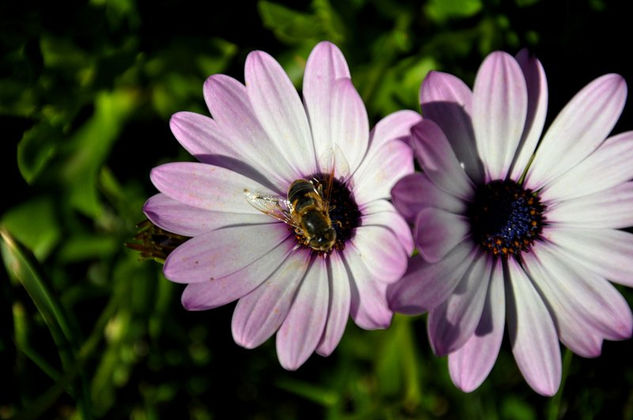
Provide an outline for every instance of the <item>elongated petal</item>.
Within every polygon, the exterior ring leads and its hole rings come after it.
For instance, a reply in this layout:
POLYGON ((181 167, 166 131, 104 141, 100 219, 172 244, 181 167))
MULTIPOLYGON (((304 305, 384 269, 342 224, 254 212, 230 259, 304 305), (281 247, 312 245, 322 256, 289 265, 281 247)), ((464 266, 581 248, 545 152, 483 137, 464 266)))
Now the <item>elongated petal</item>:
POLYGON ((463 346, 448 356, 448 362, 451 379, 456 386, 466 392, 471 392, 480 386, 490 372, 497 358, 503 337, 505 318, 505 304, 504 281, 501 264, 497 263, 493 270, 482 315, 475 332, 463 346))
POLYGON ((607 74, 594 80, 574 96, 558 115, 545 134, 530 168, 525 182, 532 188, 538 189, 576 165, 596 149, 601 142, 605 139, 614 126, 622 111, 627 93, 626 83, 622 77, 616 74, 607 74))
MULTIPOLYGON (((239 160, 244 161, 278 182, 289 184, 300 175, 292 167, 291 163, 286 160, 274 141, 270 139, 257 118, 249 99, 245 85, 226 75, 217 74, 209 77, 204 85, 204 97, 218 128, 222 133, 220 150, 227 150, 223 153, 239 160)), ((219 153, 218 147, 214 145, 208 153, 212 154, 219 153)))
POLYGON ((236 343, 247 348, 254 348, 266 341, 279 327, 285 319, 292 304, 298 287, 304 277, 309 266, 310 258, 309 253, 292 253, 270 277, 249 294, 240 299, 235 308, 232 321, 232 334, 236 343))
POLYGON ((459 243, 465 239, 470 229, 468 221, 462 216, 447 212, 443 210, 429 207, 424 209, 418 213, 415 223, 414 230, 414 238, 421 254, 429 263, 435 263, 439 261, 459 243))
POLYGON ((234 151, 232 147, 227 147, 229 143, 226 136, 218 126, 217 122, 206 116, 191 112, 179 112, 172 115, 170 122, 171 131, 179 142, 191 155, 204 162, 206 156, 217 154, 233 155, 234 151))
POLYGON ((603 191, 557 203, 547 211, 547 219, 549 224, 578 225, 582 228, 625 228, 633 225, 633 182, 628 182, 603 191))
POLYGON ((523 133, 528 109, 527 96, 527 90, 525 78, 516 60, 508 54, 503 52, 493 52, 485 59, 480 68, 477 75, 473 92, 473 109, 472 114, 473 126, 479 154, 483 162, 489 180, 504 179, 509 171, 523 133))
POLYGON ((564 174, 553 181, 540 193, 544 200, 552 199, 561 200, 579 197, 608 189, 633 178, 633 167, 631 163, 633 159, 633 131, 609 138, 596 150, 584 160, 564 174))
POLYGON ((183 293, 181 299, 183 306, 188 310, 195 311, 212 309, 227 304, 248 294, 273 275, 286 259, 296 245, 294 238, 290 237, 258 259, 236 272, 215 280, 188 284, 183 293))
POLYGON ((473 189, 472 183, 460 165, 456 157, 450 144, 441 129, 433 122, 429 120, 424 120, 412 128, 412 134, 411 145, 419 162, 429 179, 440 189, 457 197, 466 200, 470 199, 473 189))
POLYGON ((391 192, 392 198, 394 205, 398 211, 405 219, 408 223, 413 223, 418 214, 423 208, 432 207, 448 211, 452 213, 459 214, 464 212, 466 208, 465 202, 437 188, 428 178, 424 173, 415 172, 400 179, 393 188, 391 192))
POLYGON ((350 313, 354 321, 359 327, 369 330, 385 328, 389 326, 393 314, 391 309, 387 306, 387 283, 373 277, 371 273, 353 247, 346 247, 343 253, 343 257, 350 282, 351 302, 350 313))
POLYGON ((578 264, 585 266, 601 276, 611 281, 631 287, 633 286, 633 244, 633 235, 627 232, 609 229, 584 229, 577 227, 569 227, 557 225, 545 228, 543 232, 544 236, 557 245, 571 258, 578 264))
POLYGON ((245 76, 247 92, 255 114, 268 135, 283 155, 287 161, 291 163, 297 172, 313 173, 317 170, 315 153, 309 125, 305 111, 298 94, 285 72, 276 60, 266 53, 261 51, 254 51, 247 56, 245 67, 245 76))
MULTIPOLYGON (((392 204, 385 200, 375 200, 361 207, 361 211, 363 215, 361 218, 361 226, 377 226, 389 229, 398 239, 403 248, 406 255, 410 256, 414 248, 413 238, 409 227, 404 220, 396 211, 392 204)), ((368 245, 368 249, 373 248, 368 245)))
POLYGON ((163 229, 177 234, 191 237, 200 235, 206 232, 226 226, 238 224, 257 224, 268 223, 271 221, 269 217, 263 214, 215 212, 195 207, 192 207, 170 198, 164 194, 160 193, 149 198, 142 209, 148 218, 153 223, 163 229))
POLYGON ((459 283, 450 296, 441 304, 430 312, 428 319, 428 334, 433 351, 438 355, 446 355, 460 348, 473 334, 481 318, 490 280, 493 262, 483 255, 476 258, 472 266, 468 269, 459 283))
POLYGON ((333 252, 328 258, 329 266, 328 270, 329 290, 329 305, 327 322, 319 344, 316 350, 317 353, 323 356, 327 356, 331 354, 338 344, 344 332, 350 313, 351 295, 349 278, 343 262, 340 256, 337 252, 333 252))
POLYGON ((369 271, 372 278, 382 282, 391 283, 400 279, 406 270, 408 253, 407 255, 402 245, 395 234, 388 228, 381 226, 363 226, 356 229, 354 237, 346 248, 355 248, 349 250, 349 253, 355 255, 355 261, 362 262, 369 271))
POLYGON ((334 83, 331 98, 330 138, 328 143, 319 145, 317 157, 321 157, 324 150, 330 145, 340 148, 347 161, 343 162, 335 162, 335 174, 345 177, 354 172, 364 157, 368 147, 369 129, 368 118, 364 103, 352 83, 350 79, 339 79, 334 83))
POLYGON ((317 158, 323 155, 334 142, 332 134, 333 120, 337 118, 342 119, 346 112, 339 115, 332 112, 332 96, 334 92, 334 85, 337 80, 343 78, 350 78, 349 70, 343 54, 334 44, 324 41, 315 46, 307 60, 303 81, 303 93, 306 110, 308 115, 312 132, 317 158))
POLYGON ((279 223, 272 224, 233 226, 213 231, 194 237, 178 247, 167 257, 163 270, 164 274, 169 280, 180 283, 192 283, 212 281, 236 272, 265 255, 290 236, 290 232, 285 224, 279 223), (253 238, 261 238, 254 241, 253 238))
POLYGON ((561 342, 577 354, 586 357, 595 357, 601 353, 602 337, 593 325, 587 325, 587 317, 579 303, 565 290, 561 290, 559 281, 576 281, 565 276, 561 279, 557 278, 560 274, 555 267, 545 267, 538 256, 544 252, 535 253, 525 257, 525 264, 531 277, 543 296, 550 312, 554 319, 561 342))
POLYGON ((561 376, 561 360, 557 334, 553 321, 545 305, 529 279, 523 270, 514 259, 508 259, 509 280, 506 284, 506 293, 508 297, 508 329, 513 353, 519 368, 528 384, 539 394, 550 396, 555 394, 560 384, 561 376))
POLYGON ((443 302, 454 290, 475 257, 474 245, 467 241, 455 247, 444 259, 437 263, 431 265, 423 259, 421 255, 410 258, 407 270, 400 281, 390 285, 388 292, 389 306, 395 311, 407 314, 420 314, 431 310, 443 302))
MULTIPOLYGON (((284 185, 289 182, 284 179, 282 162, 278 172, 267 162, 247 144, 240 142, 238 138, 233 137, 225 128, 221 127, 213 120, 205 116, 189 112, 180 112, 173 115, 170 121, 171 130, 183 147, 198 160, 211 165, 223 167, 252 179, 269 188, 275 189, 274 185, 284 185)), ((286 174, 286 178, 292 176, 286 174)))
POLYGON ((380 120, 370 132, 370 145, 369 150, 370 154, 374 150, 378 150, 384 143, 396 139, 408 139, 411 133, 411 128, 422 119, 419 113, 409 110, 401 110, 390 114, 380 120))
POLYGON ((413 159, 413 153, 410 147, 400 140, 392 140, 384 143, 376 149, 372 149, 365 158, 356 172, 353 177, 354 180, 353 189, 355 199, 358 204, 363 204, 374 200, 390 198, 391 189, 400 178, 413 172, 414 170, 413 159))
POLYGON ((164 164, 155 168, 151 171, 150 178, 155 187, 169 197, 190 206, 214 211, 258 214, 257 210, 248 203, 245 194, 245 190, 273 194, 273 192, 251 179, 224 168, 200 163, 188 162, 177 162, 164 164))
POLYGON ((328 276, 325 259, 316 258, 313 262, 300 285, 290 309, 277 334, 276 341, 277 352, 280 363, 285 369, 294 370, 301 366, 315 350, 323 333, 327 318, 329 302, 329 295, 328 276))
POLYGON ((631 313, 624 299, 609 283, 592 272, 579 266, 574 267, 550 245, 543 244, 525 259, 525 265, 535 284, 544 298, 550 312, 553 316, 562 342, 575 352, 585 357, 595 357, 600 354, 603 337, 613 339, 622 339, 630 336, 633 320, 631 313))
POLYGON ((523 49, 517 54, 516 59, 521 69, 526 80, 528 105, 525 126, 521 140, 518 146, 510 177, 512 179, 519 179, 525 170, 529 162, 541 136, 546 117, 548 100, 548 88, 545 73, 542 65, 538 59, 529 53, 527 49, 523 49))
POLYGON ((420 102, 423 116, 432 120, 442 129, 451 145, 458 160, 463 166, 469 177, 477 182, 484 182, 484 175, 483 166, 478 154, 471 120, 472 104, 472 92, 468 86, 458 78, 450 74, 436 71, 432 71, 427 74, 420 88, 420 102))

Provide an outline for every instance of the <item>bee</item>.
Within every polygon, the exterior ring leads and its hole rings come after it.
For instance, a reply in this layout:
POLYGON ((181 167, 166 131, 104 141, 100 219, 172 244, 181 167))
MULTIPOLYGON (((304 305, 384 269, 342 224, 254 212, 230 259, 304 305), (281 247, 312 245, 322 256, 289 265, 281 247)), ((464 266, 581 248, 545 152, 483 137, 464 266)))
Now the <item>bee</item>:
POLYGON ((251 205, 263 213, 271 216, 293 227, 298 239, 305 245, 318 252, 328 252, 335 246, 337 237, 333 223, 329 213, 329 194, 333 176, 333 172, 323 184, 316 179, 311 180, 301 179, 295 180, 288 189, 286 198, 262 194, 245 190, 246 198, 251 205))
POLYGON ((350 167, 344 153, 336 144, 325 150, 318 160, 321 165, 322 172, 311 179, 298 179, 292 182, 285 197, 270 195, 244 190, 247 200, 252 206, 260 211, 281 221, 294 228, 297 239, 301 244, 326 255, 333 249, 344 246, 337 243, 337 231, 334 227, 344 228, 340 221, 331 219, 331 211, 335 209, 331 197, 335 182, 335 172, 343 176, 339 181, 345 184, 344 180, 350 173, 350 167))

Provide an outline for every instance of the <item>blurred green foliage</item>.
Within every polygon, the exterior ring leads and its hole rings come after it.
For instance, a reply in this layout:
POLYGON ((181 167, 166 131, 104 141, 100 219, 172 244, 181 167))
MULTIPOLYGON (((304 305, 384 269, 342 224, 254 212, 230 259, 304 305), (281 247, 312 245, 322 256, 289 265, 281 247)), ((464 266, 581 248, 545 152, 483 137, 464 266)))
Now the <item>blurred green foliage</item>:
MULTIPOLYGON (((6 389, 0 393, 0 419, 66 418, 195 419, 384 419, 453 418, 515 419, 612 417, 633 419, 633 368, 629 362, 631 343, 605 343, 604 357, 592 361, 566 356, 568 380, 561 394, 550 400, 536 396, 523 381, 506 344, 490 377, 474 394, 463 394, 450 383, 445 360, 432 356, 425 337, 424 318, 397 317, 388 331, 363 332, 350 323, 339 347, 330 358, 312 357, 298 372, 286 372, 278 365, 272 341, 250 352, 235 345, 230 335, 231 305, 210 312, 188 313, 179 304, 180 287, 163 279, 160 265, 140 258, 122 245, 133 237, 144 200, 154 192, 148 181, 149 170, 159 162, 190 159, 169 133, 168 116, 181 110, 206 113, 200 87, 208 75, 222 71, 241 80, 244 58, 251 49, 265 49, 278 58, 298 87, 309 50, 320 40, 330 39, 343 49, 372 121, 401 108, 417 109, 417 91, 426 73, 432 69, 449 71, 471 82, 482 58, 494 48, 514 52, 525 46, 535 50, 544 63, 550 82, 550 109, 557 110, 582 85, 602 73, 616 70, 632 81, 633 70, 625 54, 615 54, 602 46, 627 38, 626 12, 598 0, 571 2, 467 0, 431 0, 427 2, 375 0, 289 2, 265 1, 221 4, 131 0, 94 0, 87 2, 3 2, 0 6, 0 117, 5 128, 2 145, 4 179, 9 188, 1 205, 2 256, 8 277, 0 283, 1 306, 0 359, 6 389)), ((630 109, 621 120, 630 123, 630 109)))

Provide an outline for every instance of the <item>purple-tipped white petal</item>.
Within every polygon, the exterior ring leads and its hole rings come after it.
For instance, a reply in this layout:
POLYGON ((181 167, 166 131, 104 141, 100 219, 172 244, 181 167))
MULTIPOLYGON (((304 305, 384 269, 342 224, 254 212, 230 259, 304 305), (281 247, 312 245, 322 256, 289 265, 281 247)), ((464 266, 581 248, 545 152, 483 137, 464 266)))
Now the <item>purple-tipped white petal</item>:
POLYGON ((205 163, 207 157, 217 154, 233 156, 235 152, 225 134, 218 126, 217 122, 206 116, 191 112, 179 112, 172 115, 170 122, 170 127, 172 132, 181 145, 193 156, 205 163))
POLYGON ((578 264, 585 266, 599 275, 611 281, 631 287, 633 286, 633 244, 633 235, 627 232, 609 229, 585 229, 578 227, 568 227, 559 225, 547 227, 543 230, 543 236, 561 248, 571 258, 578 264))
MULTIPOLYGON (((333 123, 335 119, 344 120, 346 113, 340 114, 333 113, 332 96, 335 92, 334 85, 337 80, 343 78, 350 79, 350 74, 346 61, 339 48, 330 42, 324 41, 315 46, 307 60, 303 81, 303 97, 312 132, 317 158, 325 154, 334 141, 332 134, 333 123)), ((367 133, 363 133, 366 139, 367 133)))
POLYGON ((183 306, 188 310, 195 311, 212 309, 223 305, 245 296, 271 276, 287 258, 296 245, 294 238, 289 238, 263 256, 241 269, 227 276, 209 281, 188 284, 183 293, 181 299, 183 306))
POLYGON ((465 212, 466 207, 465 202, 437 188, 428 178, 426 174, 417 172, 406 176, 400 179, 391 191, 392 199, 395 207, 408 223, 413 223, 419 211, 428 207, 433 207, 457 214, 465 212))
POLYGON ((395 139, 406 139, 410 136, 412 127, 422 119, 419 113, 409 110, 401 110, 390 114, 380 120, 370 132, 370 144, 369 153, 379 148, 382 144, 395 139))
POLYGON ((471 120, 472 102, 472 92, 468 86, 458 78, 450 74, 436 71, 432 71, 427 74, 420 88, 420 102, 423 116, 434 121, 444 132, 454 151, 458 160, 463 166, 470 178, 481 183, 484 179, 483 167, 478 154, 471 120))
POLYGON ((276 348, 280 363, 286 370, 294 370, 301 366, 315 350, 323 333, 327 318, 329 297, 328 274, 325 260, 317 257, 313 262, 301 283, 289 311, 276 336, 276 348))
POLYGON ((548 101, 548 88, 545 73, 542 65, 538 59, 530 54, 527 49, 523 49, 517 54, 516 59, 523 73, 526 81, 528 105, 525 126, 521 140, 518 146, 510 177, 512 179, 519 179, 525 170, 533 154, 537 144, 541 136, 546 117, 548 101))
POLYGON ((346 248, 353 248, 345 255, 353 255, 355 260, 363 263, 368 270, 372 278, 382 282, 391 283, 400 279, 406 270, 408 254, 405 251, 403 246, 394 233, 388 227, 373 225, 368 225, 357 228, 353 239, 347 244, 346 248))
POLYGON ((302 103, 298 94, 287 75, 277 61, 265 52, 255 51, 246 56, 245 71, 246 89, 255 114, 270 138, 275 144, 287 161, 291 163, 298 173, 315 173, 317 168, 315 152, 308 120, 302 103))
MULTIPOLYGON (((376 200, 361 207, 361 211, 363 215, 361 218, 361 226, 377 226, 387 228, 397 237, 407 257, 413 252, 414 246, 412 235, 409 227, 406 222, 397 212, 392 204, 385 200, 376 200)), ((368 249, 373 248, 368 244, 368 249)))
POLYGON ((223 167, 264 184, 270 187, 274 184, 288 184, 287 178, 292 176, 283 171, 284 164, 280 162, 280 172, 271 169, 270 162, 262 159, 260 153, 253 153, 251 148, 240 142, 238 138, 230 137, 231 135, 227 130, 220 126, 213 120, 205 116, 189 112, 180 112, 173 115, 170 121, 170 126, 174 135, 185 149, 200 161, 212 165, 223 167))
POLYGON ((412 132, 411 145, 419 162, 429 179, 440 189, 462 199, 466 200, 470 198, 473 190, 473 185, 458 161, 453 150, 446 137, 438 125, 429 120, 423 120, 412 128, 412 132))
POLYGON ((413 159, 413 153, 410 147, 400 140, 393 140, 384 143, 377 148, 372 148, 359 167, 353 177, 355 182, 352 186, 355 200, 358 204, 362 204, 379 199, 389 199, 391 190, 394 185, 400 178, 413 172, 414 170, 413 159))
POLYGON ((296 179, 298 174, 284 157, 276 144, 270 139, 254 113, 245 86, 236 80, 226 75, 218 74, 209 77, 204 85, 204 96, 217 128, 223 134, 208 149, 205 153, 209 155, 218 154, 223 154, 247 163, 278 183, 289 183, 296 179))
POLYGON ((525 265, 531 277, 543 296, 557 325, 561 341, 575 352, 584 357, 594 357, 600 355, 602 338, 617 339, 628 338, 631 334, 633 318, 626 302, 613 286, 594 273, 568 260, 551 245, 544 243, 534 249, 533 253, 525 256, 525 265))
POLYGON ((285 319, 292 304, 298 287, 305 275, 310 263, 310 253, 292 253, 271 276, 254 290, 239 300, 235 308, 232 320, 232 334, 236 343, 246 348, 254 348, 266 341, 279 327, 285 319))
POLYGON ((354 183, 353 187, 356 201, 361 204, 380 198, 390 198, 390 191, 397 180, 406 175, 412 173, 414 169, 411 148, 401 140, 408 140, 411 127, 422 118, 416 112, 404 110, 393 113, 379 121, 370 134, 370 144, 366 155, 354 175, 354 183))
POLYGON ((285 226, 279 222, 270 224, 233 226, 209 232, 190 239, 170 253, 165 261, 163 270, 165 277, 172 281, 179 283, 195 283, 215 280, 236 272, 249 264, 265 255, 275 248, 291 234, 285 226), (253 240, 253 238, 265 238, 265 240, 253 240))
POLYGON ((497 263, 493 269, 487 293, 485 305, 478 325, 474 333, 463 346, 448 356, 448 362, 451 379, 456 386, 465 392, 471 392, 480 386, 490 372, 497 358, 503 337, 505 318, 505 304, 504 281, 501 264, 497 263))
POLYGON ((151 222, 161 228, 170 232, 191 237, 200 235, 206 232, 230 225, 241 224, 257 224, 268 223, 271 221, 269 217, 263 214, 239 213, 216 212, 194 207, 192 207, 170 198, 164 194, 160 193, 153 196, 148 199, 143 208, 144 213, 151 222))
POLYGON ((444 259, 437 263, 431 265, 423 259, 421 255, 414 256, 409 261, 408 268, 401 280, 389 286, 388 296, 389 300, 389 305, 392 310, 407 314, 420 314, 433 309, 444 301, 455 288, 465 272, 471 264, 476 254, 472 243, 465 241, 454 248, 444 259))
POLYGON ((633 226, 633 182, 627 182, 612 188, 588 195, 554 204, 547 212, 548 223, 555 224, 577 225, 583 228, 622 228, 633 226))
POLYGON ((548 256, 544 250, 545 246, 539 246, 541 252, 536 252, 525 256, 525 265, 531 277, 543 296, 556 325, 560 341, 575 353, 583 357, 596 357, 601 353, 602 339, 601 335, 592 324, 587 325, 588 319, 580 302, 567 290, 562 290, 560 282, 572 282, 567 286, 573 289, 573 283, 576 279, 566 275, 565 270, 561 273, 559 261, 555 261, 556 266, 548 267, 545 261, 541 262, 539 257, 540 253, 548 256), (558 277, 562 274, 562 278, 558 277))
POLYGON ((564 200, 579 197, 608 189, 633 178, 633 132, 633 130, 607 139, 602 145, 584 160, 546 186, 541 193, 541 197, 545 200, 564 200))
POLYGON ((528 108, 526 80, 516 60, 508 54, 503 52, 494 52, 487 56, 477 73, 473 93, 472 118, 477 147, 485 168, 488 180, 504 179, 508 173, 523 133, 528 108))
POLYGON ((350 313, 351 296, 350 285, 347 272, 339 254, 333 251, 328 258, 329 266, 328 274, 329 284, 329 305, 327 322, 319 344, 316 350, 317 353, 323 356, 327 356, 331 354, 338 344, 344 332, 350 313))
POLYGON ((607 136, 614 126, 622 111, 627 93, 626 83, 622 77, 616 74, 607 74, 594 80, 574 96, 558 115, 545 134, 529 170, 525 183, 532 188, 540 188, 567 171, 594 151, 607 136))
POLYGON ((273 194, 273 192, 251 179, 225 168, 194 162, 176 162, 161 165, 152 169, 150 176, 152 182, 156 188, 169 197, 190 206, 214 211, 258 214, 257 210, 249 204, 246 198, 245 191, 252 191, 273 194))
POLYGON ((337 80, 333 85, 330 101, 331 114, 330 121, 330 138, 328 143, 317 145, 317 157, 321 157, 328 147, 339 147, 347 162, 334 162, 336 175, 346 177, 355 171, 365 155, 368 146, 369 126, 368 118, 364 103, 349 78, 337 80))
POLYGON ((475 259, 473 264, 447 299, 437 307, 430 311, 428 319, 428 333, 431 345, 435 354, 442 356, 450 353, 461 347, 473 334, 481 318, 493 266, 493 262, 486 256, 481 255, 475 259))
POLYGON ((463 242, 470 230, 470 226, 467 220, 463 216, 450 213, 440 209, 428 207, 422 210, 417 215, 414 228, 414 238, 421 254, 429 263, 434 263, 439 261, 459 243, 463 242))
POLYGON ((514 259, 508 259, 509 278, 506 283, 508 328, 513 353, 518 366, 526 381, 537 393, 547 396, 554 395, 558 389, 561 379, 561 359, 557 333, 552 319, 545 305, 526 274, 514 259))
POLYGON ((378 279, 374 278, 362 259, 357 250, 352 247, 346 247, 343 253, 343 255, 350 282, 351 301, 350 310, 350 314, 357 325, 362 328, 369 330, 386 328, 390 325, 393 314, 392 310, 387 306, 387 283, 378 279))

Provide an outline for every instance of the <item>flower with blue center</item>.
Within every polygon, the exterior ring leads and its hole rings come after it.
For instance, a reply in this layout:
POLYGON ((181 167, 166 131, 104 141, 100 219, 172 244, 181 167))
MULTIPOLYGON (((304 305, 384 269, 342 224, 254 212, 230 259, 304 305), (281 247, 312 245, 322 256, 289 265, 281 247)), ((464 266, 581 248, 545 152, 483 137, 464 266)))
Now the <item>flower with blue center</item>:
POLYGON ((366 109, 352 82, 347 64, 339 49, 327 41, 316 45, 306 63, 302 101, 284 70, 268 53, 253 51, 246 58, 245 73, 246 84, 224 75, 210 75, 204 86, 204 96, 213 118, 189 112, 176 113, 170 121, 171 129, 180 144, 200 162, 167 163, 151 171, 151 180, 160 193, 147 200, 143 212, 160 229, 191 238, 171 252, 165 260, 164 273, 169 280, 186 284, 181 303, 189 310, 207 310, 238 300, 231 325, 235 342, 249 349, 258 346, 276 333, 277 354, 284 369, 297 369, 314 352, 328 356, 339 343, 350 315, 358 326, 367 329, 386 328, 391 322, 392 312, 387 306, 386 286, 402 277, 414 245, 408 226, 389 201, 391 188, 399 178, 413 172, 413 152, 403 140, 421 117, 414 111, 399 111, 384 118, 370 131, 366 109))
POLYGON ((430 72, 420 88, 420 103, 425 120, 413 127, 411 145, 423 172, 407 175, 391 190, 395 206, 414 227, 413 235, 420 254, 412 258, 404 278, 388 290, 391 308, 410 315, 428 311, 428 335, 435 354, 448 356, 451 379, 463 391, 473 391, 484 381, 494 364, 506 329, 517 365, 529 385, 540 394, 553 395, 562 380, 559 341, 582 357, 598 357, 603 340, 619 340, 631 337, 633 321, 629 305, 610 282, 633 286, 633 235, 621 229, 633 225, 633 131, 608 137, 624 107, 627 91, 625 81, 617 74, 607 74, 589 83, 565 106, 542 136, 548 99, 547 81, 541 62, 524 50, 514 57, 502 52, 491 53, 480 66, 472 92, 459 78, 440 72, 430 72))

